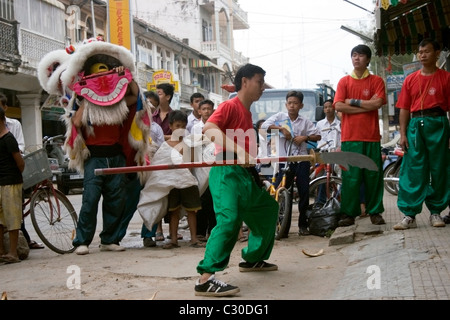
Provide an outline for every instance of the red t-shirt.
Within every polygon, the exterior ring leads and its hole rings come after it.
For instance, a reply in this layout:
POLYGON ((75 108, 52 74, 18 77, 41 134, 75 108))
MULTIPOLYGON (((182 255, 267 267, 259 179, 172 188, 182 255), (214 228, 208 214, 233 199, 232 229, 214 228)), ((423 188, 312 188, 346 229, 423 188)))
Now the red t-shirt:
POLYGON ((440 69, 438 69, 433 75, 427 76, 422 75, 420 70, 413 73, 406 78, 403 84, 396 107, 402 109, 406 109, 412 112, 420 111, 423 104, 423 109, 429 109, 439 106, 445 111, 450 111, 450 72, 440 69))
POLYGON ((102 126, 93 125, 95 135, 89 135, 85 134, 86 138, 85 139, 86 145, 105 146, 112 145, 116 144, 120 142, 120 136, 122 125, 100 125, 102 126))
MULTIPOLYGON (((252 157, 256 157, 257 153, 256 133, 253 126, 251 111, 247 110, 237 96, 220 104, 208 120, 208 122, 212 122, 218 126, 222 132, 226 133, 227 137, 234 141, 237 144, 245 149, 252 157)), ((219 152, 219 149, 215 150, 219 152)))
MULTIPOLYGON (((374 75, 369 75, 368 77, 361 79, 355 79, 350 76, 345 76, 339 81, 334 99, 333 107, 338 102, 345 102, 345 99, 354 99, 369 100, 375 96, 383 99, 383 104, 387 103, 386 102, 385 83, 381 77, 374 75)), ((357 114, 342 114, 341 125, 341 142, 349 141, 380 142, 380 136, 378 110, 372 110, 374 111, 357 114)))

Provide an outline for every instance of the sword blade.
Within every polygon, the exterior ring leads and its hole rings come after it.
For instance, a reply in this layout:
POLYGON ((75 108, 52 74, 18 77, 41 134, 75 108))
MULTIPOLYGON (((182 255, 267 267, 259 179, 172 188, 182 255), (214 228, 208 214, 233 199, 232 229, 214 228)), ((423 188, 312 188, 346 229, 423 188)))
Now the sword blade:
POLYGON ((338 164, 342 166, 348 171, 349 165, 372 171, 378 171, 378 168, 375 162, 370 158, 364 155, 358 153, 352 152, 325 152, 323 153, 319 153, 315 155, 321 160, 320 162, 326 163, 333 163, 338 164))

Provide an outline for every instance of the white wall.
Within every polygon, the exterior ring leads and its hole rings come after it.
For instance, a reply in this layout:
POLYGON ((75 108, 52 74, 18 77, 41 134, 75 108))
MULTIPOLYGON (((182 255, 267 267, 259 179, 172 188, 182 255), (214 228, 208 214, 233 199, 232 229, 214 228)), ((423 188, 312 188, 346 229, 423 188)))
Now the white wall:
POLYGON ((201 36, 201 19, 199 6, 194 3, 196 2, 186 1, 175 2, 164 0, 135 0, 136 12, 137 17, 158 28, 168 33, 173 35, 179 39, 185 38, 189 39, 189 45, 193 48, 200 51, 202 39, 201 36))

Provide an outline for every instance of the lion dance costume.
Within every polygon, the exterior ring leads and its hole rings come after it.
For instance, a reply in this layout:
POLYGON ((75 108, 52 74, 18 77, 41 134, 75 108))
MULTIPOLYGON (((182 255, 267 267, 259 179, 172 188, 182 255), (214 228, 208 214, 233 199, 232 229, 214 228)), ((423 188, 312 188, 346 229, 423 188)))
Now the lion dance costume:
POLYGON ((83 205, 80 211, 76 237, 73 242, 75 246, 89 246, 95 233, 97 207, 101 196, 103 196, 103 230, 100 235, 102 245, 119 244, 118 231, 125 204, 125 196, 124 187, 127 179, 125 175, 95 176, 94 172, 95 168, 144 165, 150 161, 153 146, 150 136, 151 112, 136 82, 134 57, 126 48, 96 39, 90 39, 76 46, 71 46, 66 50, 58 50, 48 53, 39 64, 38 75, 41 86, 50 94, 58 95, 66 110, 63 119, 66 125, 66 138, 64 147, 69 157, 69 167, 84 173, 83 205), (81 126, 74 125, 75 118, 81 119, 81 126))

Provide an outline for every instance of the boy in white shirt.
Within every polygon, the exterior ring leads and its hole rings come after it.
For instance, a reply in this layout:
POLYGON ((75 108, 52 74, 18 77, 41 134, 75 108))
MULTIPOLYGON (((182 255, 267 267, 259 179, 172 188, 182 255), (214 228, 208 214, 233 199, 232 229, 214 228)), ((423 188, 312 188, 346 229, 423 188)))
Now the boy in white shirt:
POLYGON ((186 130, 190 133, 192 133, 192 129, 195 124, 200 123, 202 122, 199 110, 200 102, 204 100, 205 99, 203 95, 201 93, 197 92, 190 97, 190 104, 193 110, 191 114, 189 114, 188 118, 188 122, 186 128, 186 130))
POLYGON ((200 102, 198 112, 200 116, 200 121, 193 125, 191 132, 193 134, 202 134, 202 131, 205 124, 208 119, 214 111, 214 103, 210 100, 207 99, 200 102))
MULTIPOLYGON (((303 94, 299 91, 289 91, 286 97, 286 106, 287 112, 280 112, 271 116, 262 124, 261 129, 270 130, 273 135, 275 130, 279 130, 280 134, 271 138, 278 138, 278 149, 276 150, 277 156, 303 155, 307 155, 307 141, 317 141, 321 138, 319 130, 315 127, 314 123, 300 115, 299 112, 303 107, 303 94), (291 141, 292 143, 290 154, 288 154, 291 141)), ((293 175, 295 175, 297 188, 300 199, 298 203, 299 215, 298 228, 299 226, 299 235, 309 235, 306 213, 309 203, 309 182, 310 162, 304 162, 290 163, 289 167, 290 177, 288 175, 288 185, 293 179, 293 175)), ((281 182, 282 175, 278 174, 276 185, 281 182)), ((287 234, 281 236, 287 238, 287 234)), ((284 164, 280 164, 280 169, 284 164)))
MULTIPOLYGON (((216 224, 215 212, 214 210, 212 197, 210 192, 209 186, 201 196, 202 209, 197 212, 197 239, 201 241, 206 241, 209 235, 216 224)), ((200 102, 199 105, 199 113, 201 121, 195 124, 192 128, 191 134, 196 135, 202 135, 202 131, 205 124, 211 115, 214 111, 214 103, 210 100, 207 99, 200 102)))

